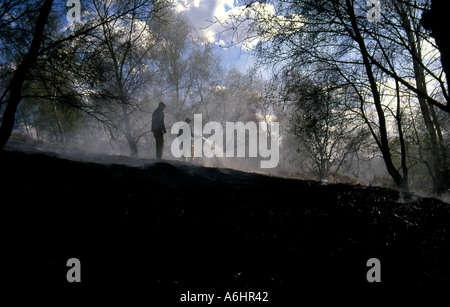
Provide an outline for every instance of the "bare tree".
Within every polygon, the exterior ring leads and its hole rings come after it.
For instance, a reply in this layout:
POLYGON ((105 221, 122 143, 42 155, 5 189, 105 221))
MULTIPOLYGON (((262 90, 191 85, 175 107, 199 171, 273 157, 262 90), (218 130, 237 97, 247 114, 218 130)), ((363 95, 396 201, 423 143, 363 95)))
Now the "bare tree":
POLYGON ((93 57, 98 57, 95 61, 102 72, 102 82, 92 89, 95 93, 93 101, 93 111, 100 120, 108 125, 112 138, 118 141, 124 137, 129 148, 131 156, 138 156, 138 141, 149 131, 147 121, 141 119, 144 115, 143 108, 142 92, 155 73, 150 59, 157 42, 149 26, 150 21, 161 8, 153 6, 149 0, 121 2, 103 1, 93 1, 93 11, 102 27, 92 32, 89 44, 85 46, 85 51, 93 57), (111 22, 104 22, 114 15, 123 15, 111 22), (121 12, 128 12, 126 15, 121 12))
POLYGON ((172 13, 170 21, 162 23, 156 21, 154 25, 155 30, 161 43, 159 61, 160 73, 160 91, 167 101, 169 106, 166 112, 173 116, 177 120, 181 120, 188 116, 192 116, 193 112, 201 112, 209 119, 210 113, 208 105, 208 96, 211 88, 218 84, 221 78, 220 74, 221 70, 220 64, 220 60, 216 55, 210 42, 196 31, 185 16, 181 14, 172 13))
MULTIPOLYGON (((34 29, 31 45, 16 69, 8 85, 6 90, 9 94, 6 107, 2 119, 0 129, 0 149, 3 149, 10 136, 13 129, 16 111, 19 104, 22 98, 22 88, 28 74, 37 60, 43 39, 45 27, 53 4, 53 0, 45 0, 40 8, 38 17, 37 17, 34 29)), ((7 95, 3 94, 2 98, 7 95)))
MULTIPOLYGON (((406 34, 406 41, 404 42, 411 57, 416 85, 421 92, 427 93, 429 92, 426 79, 427 77, 426 72, 439 82, 444 96, 447 96, 444 80, 434 74, 432 70, 430 69, 431 65, 426 65, 423 54, 424 49, 422 45, 431 43, 428 39, 424 39, 424 33, 419 21, 421 14, 420 10, 413 9, 421 4, 416 1, 407 1, 404 3, 392 1, 392 5, 399 19, 399 23, 406 34)), ((445 192, 448 188, 449 176, 449 171, 447 161, 447 151, 445 146, 440 124, 433 105, 429 103, 427 99, 421 95, 417 95, 417 99, 419 104, 424 123, 429 137, 430 149, 434 154, 430 160, 430 173, 433 183, 434 191, 437 193, 445 192)), ((446 97, 447 102, 449 97, 446 97)))
POLYGON ((291 69, 285 72, 284 104, 291 104, 288 110, 290 118, 290 131, 297 139, 299 144, 298 151, 305 158, 311 173, 319 180, 325 179, 332 173, 338 173, 349 167, 350 157, 359 151, 360 147, 364 144, 368 134, 361 126, 360 122, 353 120, 352 114, 347 112, 346 106, 353 103, 345 100, 356 98, 345 93, 345 88, 337 87, 327 80, 316 81, 309 77, 303 77, 297 72, 291 69))
MULTIPOLYGON (((322 71, 337 71, 345 81, 340 86, 352 88, 360 103, 359 107, 353 109, 365 122, 382 155, 389 173, 399 188, 407 189, 408 181, 407 148, 404 137, 404 113, 400 94, 406 90, 414 94, 424 102, 422 112, 429 123, 434 125, 433 132, 437 141, 439 137, 439 130, 433 121, 432 106, 447 112, 448 103, 442 102, 435 93, 439 92, 448 101, 442 69, 433 58, 427 62, 422 59, 432 56, 432 52, 425 55, 418 52, 424 50, 423 41, 427 42, 426 47, 432 51, 437 49, 429 37, 419 26, 419 17, 427 5, 427 1, 403 1, 399 4, 387 3, 382 13, 382 22, 370 24, 366 17, 368 9, 366 1, 316 1, 274 0, 262 4, 255 1, 244 1, 246 5, 230 24, 229 28, 234 29, 244 26, 246 30, 242 39, 258 41, 255 49, 262 63, 275 64, 279 66, 292 65, 314 75, 322 71), (431 91, 423 84, 423 74, 414 74, 422 69, 426 77, 434 79, 434 85, 431 91), (397 95, 396 103, 386 100, 388 87, 397 95), (394 149, 392 135, 396 131, 398 135, 400 151, 394 149), (409 65, 412 57, 416 60, 414 65, 409 65), (396 163, 398 153, 400 163, 396 163), (411 75, 415 76, 411 83, 411 75), (413 46, 417 47, 414 54, 413 46)), ((437 158, 442 166, 434 168, 433 174, 442 173, 440 184, 434 184, 441 191, 445 190, 444 169, 444 156, 437 158)))
MULTIPOLYGON (((86 7, 87 16, 80 24, 71 25, 67 24, 65 7, 62 12, 58 12, 59 6, 54 6, 52 1, 11 1, 3 1, 0 7, 0 38, 5 44, 1 47, 5 52, 1 60, 1 77, 4 87, 0 99, 2 109, 2 120, 0 130, 0 148, 3 148, 9 138, 15 122, 16 110, 23 96, 22 91, 23 85, 33 69, 38 70, 43 67, 38 67, 38 60, 45 63, 44 58, 50 58, 54 55, 54 51, 64 49, 64 45, 86 37, 103 26, 114 23, 121 19, 130 19, 134 12, 143 12, 154 4, 158 8, 170 5, 168 1, 114 1, 102 1, 105 3, 114 4, 116 8, 112 13, 101 19, 91 17, 92 9, 87 7, 89 3, 83 3, 86 7), (53 33, 46 30, 49 20, 59 19, 62 26, 53 33)), ((33 95, 27 92, 28 96, 33 95)), ((79 93, 83 95, 87 93, 79 93)))

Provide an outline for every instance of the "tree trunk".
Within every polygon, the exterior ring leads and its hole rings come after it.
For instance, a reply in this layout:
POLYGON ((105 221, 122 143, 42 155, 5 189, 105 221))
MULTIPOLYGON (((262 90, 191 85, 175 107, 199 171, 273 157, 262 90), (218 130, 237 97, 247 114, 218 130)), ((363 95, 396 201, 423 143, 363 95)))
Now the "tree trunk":
MULTIPOLYGON (((421 96, 417 96, 419 103, 431 146, 432 157, 431 166, 433 185, 433 191, 439 194, 445 192, 449 187, 449 174, 445 146, 441 145, 439 135, 441 135, 440 126, 437 121, 437 117, 433 115, 432 105, 430 105, 426 99, 421 96)), ((416 37, 414 29, 413 30, 408 12, 408 7, 406 7, 401 4, 396 4, 396 7, 402 19, 403 26, 407 34, 409 47, 413 62, 414 72, 416 83, 416 87, 422 92, 427 93, 427 88, 424 70, 421 62, 422 58, 420 38, 416 37)))
POLYGON ((396 116, 397 126, 399 137, 401 153, 401 167, 403 171, 402 186, 406 188, 407 191, 409 175, 406 159, 407 157, 407 152, 405 139, 402 124, 402 117, 403 117, 401 109, 400 85, 396 79, 396 84, 397 106, 397 112, 396 116))
POLYGON ((393 163, 392 156, 389 145, 387 130, 386 120, 383 108, 380 94, 378 89, 376 80, 373 73, 370 60, 370 55, 365 44, 365 42, 359 30, 353 6, 350 0, 346 0, 347 7, 351 22, 351 33, 348 34, 355 40, 359 47, 366 73, 368 77, 378 118, 380 141, 377 143, 382 154, 388 173, 393 179, 397 187, 402 190, 408 190, 408 185, 393 163))
POLYGON ((55 90, 51 99, 53 110, 57 119, 57 123, 58 131, 55 135, 58 142, 65 144, 66 143, 66 139, 64 129, 62 124, 61 117, 60 117, 56 103, 56 90, 55 90))
MULTIPOLYGON (((132 130, 131 126, 130 119, 128 112, 127 102, 125 98, 121 97, 122 111, 122 118, 124 123, 125 129, 125 136, 127 140, 128 145, 130 149, 130 156, 133 157, 137 157, 138 155, 137 141, 135 139, 132 134, 132 130)), ((122 85, 121 87, 121 92, 123 96, 123 94, 122 85)))
POLYGON ((129 149, 130 147, 130 156, 133 157, 138 157, 138 150, 137 143, 134 139, 130 138, 127 138, 129 149))
MULTIPOLYGON (((450 41, 448 38, 448 1, 442 0, 432 0, 431 10, 423 14, 421 22, 425 29, 431 30, 431 35, 435 40, 441 54, 441 62, 446 76, 447 84, 447 94, 449 94, 450 88, 450 41)), ((450 105, 447 101, 447 112, 450 112, 450 105)))
POLYGON ((2 150, 9 139, 14 126, 16 111, 22 97, 22 88, 27 75, 36 62, 38 56, 41 43, 42 43, 45 26, 53 4, 53 0, 45 0, 40 10, 38 18, 36 22, 36 26, 34 30, 32 42, 28 52, 23 59, 14 73, 9 85, 9 98, 2 120, 0 128, 0 150, 2 150))

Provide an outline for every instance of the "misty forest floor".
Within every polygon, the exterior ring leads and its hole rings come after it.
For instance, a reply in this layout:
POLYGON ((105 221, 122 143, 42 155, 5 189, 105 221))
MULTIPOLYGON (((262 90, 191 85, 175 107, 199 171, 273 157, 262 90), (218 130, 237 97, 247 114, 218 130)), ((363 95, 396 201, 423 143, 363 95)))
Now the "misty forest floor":
POLYGON ((421 198, 382 188, 336 184, 324 185, 317 182, 280 178, 226 169, 208 168, 176 162, 150 160, 139 166, 131 166, 64 159, 54 154, 34 152, 21 152, 11 149, 0 152, 3 223, 7 246, 1 250, 11 259, 8 265, 14 273, 8 279, 11 285, 23 288, 41 286, 62 289, 132 288, 145 290, 149 302, 158 299, 178 303, 181 293, 214 293, 218 296, 233 291, 266 291, 272 303, 282 299, 299 299, 313 289, 345 289, 346 293, 426 286, 448 287, 450 283, 450 205, 434 199, 421 198), (72 284, 66 281, 66 261, 77 257, 81 262, 82 283, 72 284), (366 279, 368 258, 378 258, 381 262, 381 283, 369 283, 366 279))

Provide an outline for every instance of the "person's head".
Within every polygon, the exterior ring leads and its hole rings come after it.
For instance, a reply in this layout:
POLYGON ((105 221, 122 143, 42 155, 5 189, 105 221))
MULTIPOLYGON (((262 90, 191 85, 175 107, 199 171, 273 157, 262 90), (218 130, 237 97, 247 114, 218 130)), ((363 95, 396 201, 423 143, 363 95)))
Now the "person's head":
POLYGON ((191 119, 188 117, 186 117, 185 120, 186 123, 190 124, 191 123, 191 119))
POLYGON ((166 104, 164 102, 160 102, 158 106, 158 108, 162 109, 163 110, 166 108, 166 104))

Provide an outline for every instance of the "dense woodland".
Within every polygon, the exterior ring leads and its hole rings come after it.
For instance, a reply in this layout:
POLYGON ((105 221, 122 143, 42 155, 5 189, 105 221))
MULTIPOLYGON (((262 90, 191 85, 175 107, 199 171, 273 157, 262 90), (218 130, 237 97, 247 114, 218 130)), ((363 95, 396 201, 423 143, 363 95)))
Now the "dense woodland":
POLYGON ((154 142, 150 129, 151 114, 161 100, 167 103, 167 126, 199 112, 206 121, 228 122, 277 121, 281 126, 280 171, 293 175, 301 174, 321 180, 345 176, 368 183, 376 177, 374 169, 383 168, 384 184, 407 190, 443 194, 449 190, 449 97, 448 82, 442 64, 442 47, 422 19, 431 7, 431 0, 382 0, 380 22, 370 22, 367 17, 368 6, 366 0, 273 0, 262 3, 250 0, 239 0, 227 20, 216 20, 223 28, 223 35, 231 33, 234 40, 229 47, 244 45, 251 50, 257 60, 254 68, 245 70, 224 65, 213 44, 199 33, 169 0, 99 0, 81 1, 81 20, 70 22, 67 17, 69 8, 66 1, 2 0, 0 6, 0 90, 1 106, 0 148, 4 147, 11 136, 97 150, 101 149, 133 156, 150 157, 154 142))

